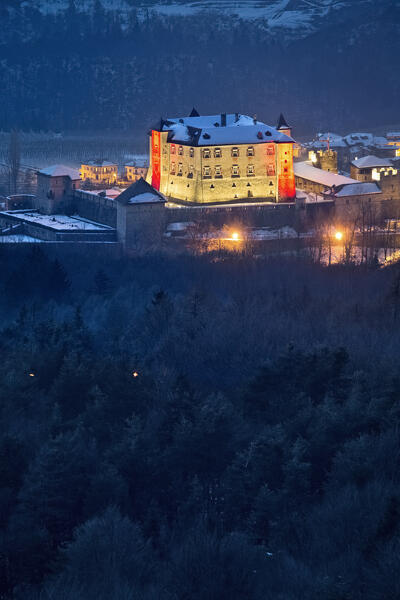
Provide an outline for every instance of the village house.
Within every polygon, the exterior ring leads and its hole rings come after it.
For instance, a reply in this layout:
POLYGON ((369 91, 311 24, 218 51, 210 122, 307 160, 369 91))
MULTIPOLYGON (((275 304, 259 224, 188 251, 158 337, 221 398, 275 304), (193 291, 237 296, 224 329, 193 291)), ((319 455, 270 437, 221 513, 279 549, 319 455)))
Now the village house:
POLYGON ((397 175, 397 170, 390 159, 377 157, 373 155, 368 155, 354 160, 351 164, 351 177, 359 181, 381 181, 381 178, 388 175, 397 175))
POLYGON ((115 184, 118 178, 118 165, 107 161, 99 160, 94 160, 81 164, 81 179, 96 185, 111 185, 115 184))
POLYGON ((337 173, 326 171, 315 166, 310 162, 299 162, 294 164, 294 168, 296 183, 296 188, 310 195, 314 195, 316 201, 320 199, 324 202, 329 202, 334 205, 337 216, 344 215, 356 215, 359 211, 361 206, 374 204, 377 208, 377 214, 383 214, 383 207, 382 202, 384 198, 382 191, 376 182, 361 182, 354 179, 337 173))
POLYGON ((35 208, 46 214, 65 209, 71 201, 74 191, 80 188, 81 182, 79 171, 63 165, 53 165, 38 171, 37 174, 37 194, 34 202, 35 208))
POLYGON ((390 146, 394 148, 395 154, 396 157, 400 157, 400 132, 388 132, 386 136, 389 147, 390 146))
POLYGON ((147 175, 148 167, 144 161, 135 160, 134 162, 128 163, 124 165, 124 170, 123 179, 129 182, 133 182, 137 181, 142 178, 145 179, 147 175))

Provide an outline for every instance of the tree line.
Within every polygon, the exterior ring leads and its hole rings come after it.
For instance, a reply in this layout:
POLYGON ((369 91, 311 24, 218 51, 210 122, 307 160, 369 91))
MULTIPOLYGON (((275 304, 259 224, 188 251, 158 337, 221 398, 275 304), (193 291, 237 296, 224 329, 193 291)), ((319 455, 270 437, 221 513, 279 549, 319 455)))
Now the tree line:
POLYGON ((202 599, 391 599, 399 596, 400 489, 399 472, 399 336, 397 330, 400 273, 397 267, 339 265, 326 267, 300 259, 255 259, 246 255, 208 256, 148 256, 115 261, 101 256, 41 250, 38 243, 33 250, 0 248, 0 273, 2 330, 0 338, 0 597, 6 599, 202 599))

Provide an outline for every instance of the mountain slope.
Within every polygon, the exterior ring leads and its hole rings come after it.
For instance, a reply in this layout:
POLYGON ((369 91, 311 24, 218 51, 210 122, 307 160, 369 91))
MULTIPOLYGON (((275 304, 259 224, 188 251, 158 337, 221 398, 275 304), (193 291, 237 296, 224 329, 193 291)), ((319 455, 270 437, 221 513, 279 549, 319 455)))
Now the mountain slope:
MULTIPOLYGON (((339 25, 356 14, 362 19, 367 12, 373 20, 375 14, 386 7, 399 4, 398 0, 379 0, 379 4, 374 0, 215 0, 102 0, 102 5, 108 10, 115 11, 123 17, 133 8, 137 10, 139 18, 144 18, 148 11, 167 17, 191 17, 204 13, 211 13, 230 19, 240 19, 248 21, 256 21, 269 29, 271 33, 293 38, 301 38, 332 24, 339 25)), ((65 9, 69 4, 70 0, 26 0, 23 5, 38 8, 44 13, 55 12, 65 9)), ((80 10, 91 10, 97 0, 81 0, 78 5, 80 10)))
POLYGON ((2 102, 0 106, 0 128, 71 130, 137 129, 145 134, 146 128, 162 116, 185 114, 196 104, 201 113, 238 112, 254 114, 267 123, 274 123, 281 110, 295 126, 297 135, 308 135, 317 130, 350 131, 390 126, 399 121, 400 89, 400 0, 382 0, 377 6, 373 1, 291 0, 267 2, 223 0, 160 3, 128 0, 81 0, 74 6, 71 0, 27 0, 19 6, 17 0, 8 0, 8 5, 0 4, 0 80, 2 84, 2 102), (166 13, 173 12, 179 4, 181 17, 166 13))

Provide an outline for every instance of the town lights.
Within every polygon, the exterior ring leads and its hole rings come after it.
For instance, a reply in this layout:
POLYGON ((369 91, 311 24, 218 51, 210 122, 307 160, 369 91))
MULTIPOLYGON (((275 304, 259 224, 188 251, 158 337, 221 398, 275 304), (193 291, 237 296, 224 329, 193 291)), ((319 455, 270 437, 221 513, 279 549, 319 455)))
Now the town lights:
POLYGON ((339 231, 338 230, 335 234, 335 236, 336 240, 341 241, 343 238, 343 233, 339 231))
POLYGON ((134 378, 137 378, 139 375, 140 374, 136 371, 135 370, 132 374, 133 379, 134 378))
POLYGON ((31 372, 30 374, 29 372, 29 377, 35 377, 35 374, 31 372))

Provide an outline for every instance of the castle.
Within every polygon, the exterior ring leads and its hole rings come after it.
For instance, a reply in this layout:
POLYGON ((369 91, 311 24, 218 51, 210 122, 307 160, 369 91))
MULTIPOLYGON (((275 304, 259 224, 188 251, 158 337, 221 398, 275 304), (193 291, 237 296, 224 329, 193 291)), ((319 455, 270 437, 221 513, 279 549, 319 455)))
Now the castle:
POLYGON ((162 119, 159 125, 150 131, 150 165, 146 181, 171 201, 179 203, 198 204, 236 203, 242 201, 293 202, 296 196, 293 163, 293 151, 294 141, 291 136, 291 129, 281 114, 277 128, 267 125, 251 117, 238 113, 200 116, 194 108, 189 117, 162 119))
POLYGON ((37 195, 21 194, 8 197, 0 216, 0 236, 11 241, 12 235, 18 235, 27 241, 74 243, 80 242, 102 244, 111 251, 120 247, 127 253, 159 248, 179 231, 189 227, 189 237, 197 227, 205 224, 222 229, 240 223, 243 228, 288 227, 311 227, 316 219, 333 218, 342 222, 350 219, 354 223, 367 208, 378 222, 400 216, 400 170, 396 160, 374 156, 364 156, 351 162, 351 177, 338 171, 338 152, 329 148, 310 152, 309 161, 296 161, 296 145, 291 135, 291 129, 281 114, 277 127, 271 127, 251 117, 237 113, 202 116, 194 108, 189 117, 162 120, 150 133, 150 168, 136 162, 125 165, 122 177, 118 177, 118 164, 92 160, 81 167, 81 172, 61 165, 55 165, 37 171, 37 195), (88 180, 92 183, 92 189, 82 189, 88 180))

